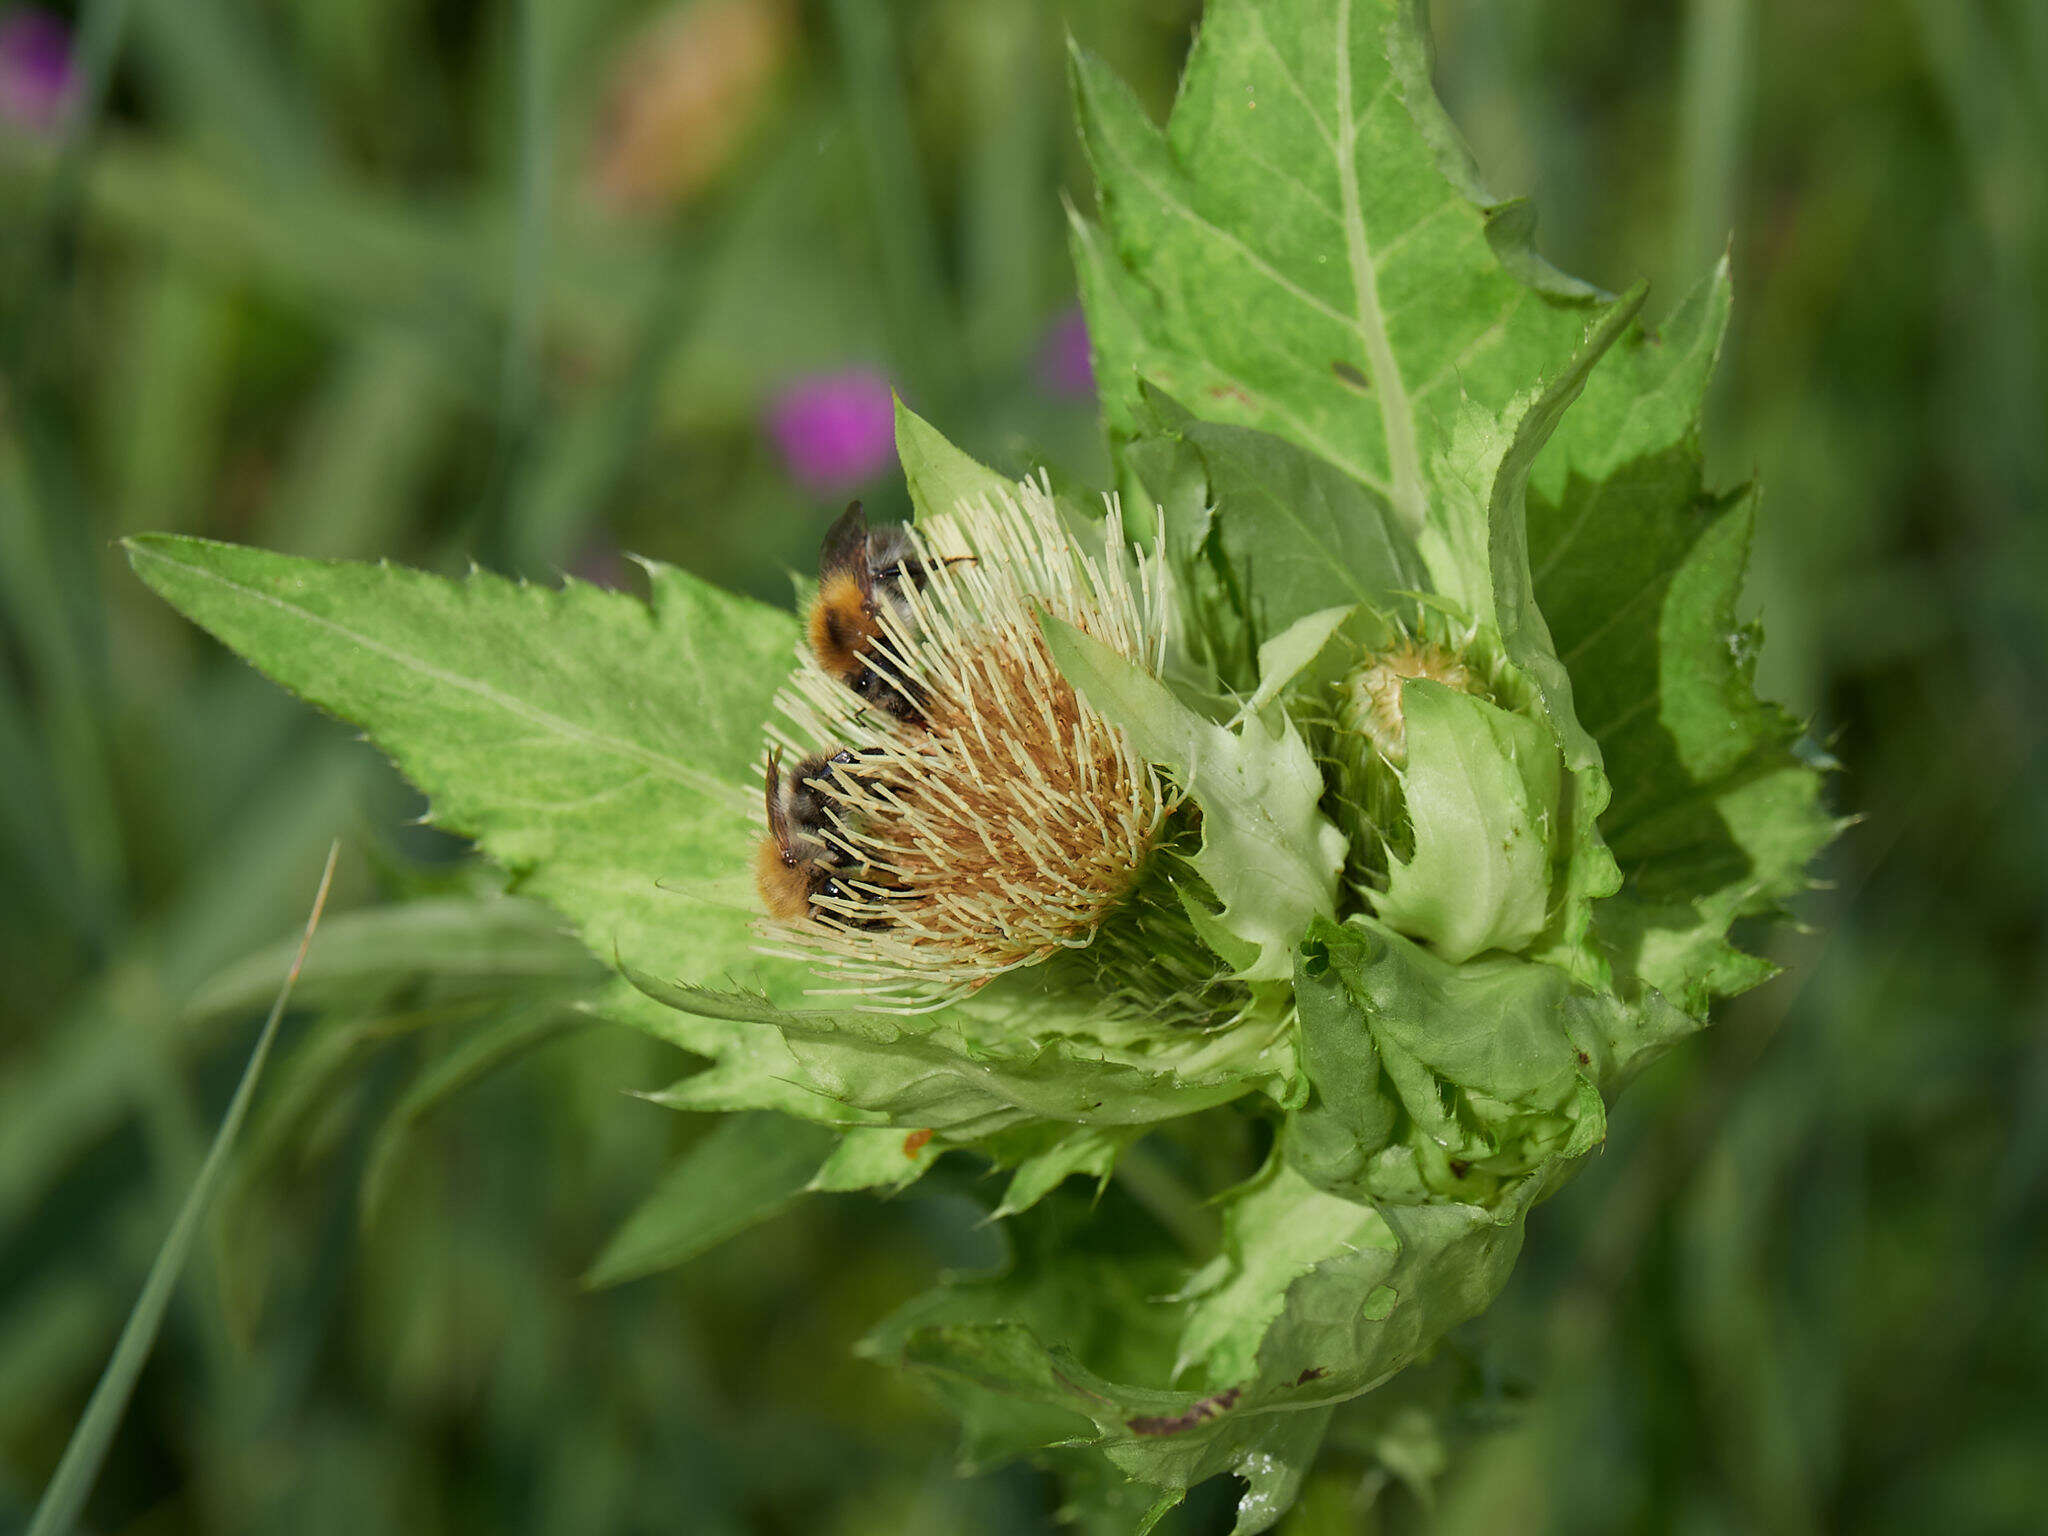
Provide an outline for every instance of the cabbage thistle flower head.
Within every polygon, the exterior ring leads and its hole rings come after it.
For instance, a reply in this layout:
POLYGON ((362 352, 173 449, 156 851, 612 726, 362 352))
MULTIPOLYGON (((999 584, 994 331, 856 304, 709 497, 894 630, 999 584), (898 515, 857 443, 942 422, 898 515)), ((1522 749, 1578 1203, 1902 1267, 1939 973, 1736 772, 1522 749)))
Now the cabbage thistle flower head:
MULTIPOLYGON (((1178 796, 1116 726, 1087 704, 1056 667, 1040 628, 1040 613, 1064 620, 1156 676, 1163 664, 1167 599, 1154 563, 1111 546, 1100 556, 1083 549, 1044 484, 1026 481, 1010 493, 969 502, 907 534, 927 575, 878 605, 881 634, 868 661, 918 706, 907 722, 874 708, 805 656, 777 703, 783 722, 770 728, 772 755, 831 762, 811 783, 825 806, 826 835, 855 872, 799 922, 769 924, 770 943, 842 978, 872 1006, 917 1006, 957 999, 1004 973, 1090 944, 1108 916, 1130 899, 1178 796)), ((1120 526, 1113 501, 1107 527, 1120 526)))

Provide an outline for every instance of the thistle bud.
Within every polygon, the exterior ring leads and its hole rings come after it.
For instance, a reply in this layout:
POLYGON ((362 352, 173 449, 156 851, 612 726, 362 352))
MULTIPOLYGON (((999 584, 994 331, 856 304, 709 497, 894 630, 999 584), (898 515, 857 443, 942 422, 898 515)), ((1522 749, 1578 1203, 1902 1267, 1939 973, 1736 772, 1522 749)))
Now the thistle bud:
POLYGON ((1457 962, 1486 950, 1523 950, 1547 924, 1561 773, 1561 756, 1531 692, 1489 636, 1471 628, 1444 636, 1442 620, 1433 618, 1362 658, 1338 685, 1331 756, 1353 852, 1350 876, 1377 915, 1396 930, 1429 943, 1442 957, 1457 962))
POLYGON ((1346 678, 1340 688, 1339 718, 1346 729, 1364 736, 1386 762, 1399 768, 1406 760, 1406 724, 1400 701, 1404 681, 1423 678, 1474 696, 1487 696, 1476 672, 1455 651, 1431 641, 1404 637, 1380 652, 1367 656, 1346 678))

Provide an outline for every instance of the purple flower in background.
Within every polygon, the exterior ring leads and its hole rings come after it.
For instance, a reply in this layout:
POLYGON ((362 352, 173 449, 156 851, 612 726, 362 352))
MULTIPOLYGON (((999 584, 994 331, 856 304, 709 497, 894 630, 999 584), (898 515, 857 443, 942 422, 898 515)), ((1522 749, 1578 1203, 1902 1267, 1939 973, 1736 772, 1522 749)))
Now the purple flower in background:
POLYGON ((850 490, 872 479, 890 462, 894 447, 894 394, 888 379, 873 369, 857 368, 837 373, 806 376, 790 382, 777 393, 769 408, 769 427, 791 476, 808 489, 823 494, 850 490))
POLYGON ((77 95, 78 79, 72 56, 72 38, 69 26, 56 15, 36 8, 19 7, 0 12, 0 123, 44 134, 55 130, 77 95))
POLYGON ((1050 326, 1039 347, 1036 363, 1037 376, 1041 387, 1050 394, 1075 398, 1092 397, 1095 389, 1089 336, 1083 312, 1077 307, 1066 312, 1050 326))

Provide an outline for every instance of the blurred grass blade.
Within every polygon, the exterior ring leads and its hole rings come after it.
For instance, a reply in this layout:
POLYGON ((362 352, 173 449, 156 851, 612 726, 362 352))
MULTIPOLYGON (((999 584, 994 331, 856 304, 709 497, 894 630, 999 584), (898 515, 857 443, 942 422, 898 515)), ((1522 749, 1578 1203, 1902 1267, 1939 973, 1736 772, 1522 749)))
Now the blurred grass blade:
POLYGON ((149 83, 151 99, 192 134, 245 161, 265 185, 317 186, 333 178, 337 157, 319 95, 305 88, 302 59, 284 47, 260 9, 236 0, 145 0, 136 8, 134 60, 138 74, 149 83))
MULTIPOLYGON (((564 927, 562 919, 540 903, 516 897, 430 897, 342 914, 327 924, 320 952, 298 975, 298 993, 309 1006, 341 1007, 402 979, 438 982, 466 995, 545 987, 557 989, 601 982, 607 972, 564 927)), ((293 953, 287 942, 236 960, 202 984, 184 1007, 187 1018, 205 1018, 244 1013, 260 1005, 274 989, 274 978, 293 953)))
POLYGON ((540 374, 539 357, 547 267, 549 130, 546 49, 537 0, 521 0, 517 7, 516 77, 518 122, 514 223, 508 309, 501 358, 497 442, 490 480, 480 501, 475 545, 488 564, 506 565, 510 554, 506 523, 538 423, 540 374))
POLYGON ((590 1016, 552 1003, 537 1010, 519 1010, 470 1033, 421 1073, 375 1131, 358 1197, 358 1218, 365 1228, 373 1224, 417 1128, 436 1108, 458 1093, 568 1031, 588 1025, 590 1016))
POLYGON ((1750 0, 1689 0, 1680 92, 1680 148, 1681 216, 1676 222, 1676 244, 1672 254, 1672 291, 1684 294, 1732 238, 1747 132, 1754 27, 1750 0))
POLYGON ((683 1155, 609 1243, 584 1280, 592 1288, 617 1284, 678 1265, 784 1209, 803 1193, 841 1136, 837 1131, 765 1110, 731 1116, 683 1155))
POLYGON ((113 70, 128 23, 130 0, 95 0, 81 8, 75 56, 78 84, 76 101, 65 117, 51 169, 36 190, 34 208, 26 227, 33 233, 26 257, 26 271, 17 274, 6 304, 4 333, 0 333, 0 354, 18 380, 32 375, 36 348, 52 307, 41 302, 42 292, 75 214, 84 180, 87 158, 104 107, 113 70))
POLYGON ((1051 299, 1042 214, 1052 204, 1054 116, 1046 85, 1056 75, 1041 16, 1020 7, 992 8, 967 61, 974 105, 970 146, 964 155, 959 197, 964 239, 962 330, 974 367, 992 374, 1026 353, 1051 299))
POLYGON ((203 1166, 154 1262, 141 1293, 41 1501, 26 1536, 62 1536, 75 1526, 153 1343, 205 1211, 227 1168, 227 1155, 248 1112, 253 1093, 327 899, 339 849, 339 842, 331 846, 296 956, 280 988, 203 1166))
POLYGON ((908 99, 888 8, 874 0, 833 0, 831 14, 839 43, 847 107, 865 166, 873 232, 880 258, 884 308, 894 363, 901 371, 905 392, 921 405, 941 397, 954 382, 955 325, 941 272, 937 239, 906 104, 908 99))

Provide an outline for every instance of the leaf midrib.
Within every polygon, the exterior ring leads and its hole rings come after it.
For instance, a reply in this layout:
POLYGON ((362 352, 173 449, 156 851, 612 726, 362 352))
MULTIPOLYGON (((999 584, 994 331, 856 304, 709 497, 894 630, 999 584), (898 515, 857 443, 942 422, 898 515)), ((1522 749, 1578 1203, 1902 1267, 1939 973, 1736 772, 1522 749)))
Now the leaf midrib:
POLYGON ((1353 276, 1355 319, 1366 350, 1367 370, 1378 398, 1382 428, 1387 447, 1393 509, 1413 534, 1420 534, 1425 521, 1425 501, 1413 406, 1400 373, 1378 298, 1374 260, 1363 217, 1356 162, 1356 125, 1352 88, 1350 29, 1352 0, 1338 0, 1336 58, 1337 133, 1335 146, 1347 255, 1353 276))

